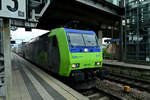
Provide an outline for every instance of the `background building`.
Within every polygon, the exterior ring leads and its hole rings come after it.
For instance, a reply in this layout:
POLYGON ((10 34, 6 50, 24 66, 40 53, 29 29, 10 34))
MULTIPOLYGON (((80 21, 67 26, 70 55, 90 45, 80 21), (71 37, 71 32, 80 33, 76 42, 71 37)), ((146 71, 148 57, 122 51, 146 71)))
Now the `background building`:
POLYGON ((139 63, 143 62, 150 63, 150 0, 126 0, 126 60, 135 62, 139 62, 139 63))

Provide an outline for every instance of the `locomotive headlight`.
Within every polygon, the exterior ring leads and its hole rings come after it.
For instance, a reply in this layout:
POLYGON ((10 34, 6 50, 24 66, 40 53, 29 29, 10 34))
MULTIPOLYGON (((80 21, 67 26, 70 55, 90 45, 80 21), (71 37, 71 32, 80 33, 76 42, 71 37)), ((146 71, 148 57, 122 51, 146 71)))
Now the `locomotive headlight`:
POLYGON ((88 49, 86 48, 85 47, 84 52, 88 52, 88 49))
POLYGON ((76 66, 76 64, 72 64, 72 68, 75 68, 76 66))
POLYGON ((99 66, 101 63, 102 62, 96 62, 95 65, 99 66))
POLYGON ((72 68, 78 68, 80 64, 72 64, 72 68))

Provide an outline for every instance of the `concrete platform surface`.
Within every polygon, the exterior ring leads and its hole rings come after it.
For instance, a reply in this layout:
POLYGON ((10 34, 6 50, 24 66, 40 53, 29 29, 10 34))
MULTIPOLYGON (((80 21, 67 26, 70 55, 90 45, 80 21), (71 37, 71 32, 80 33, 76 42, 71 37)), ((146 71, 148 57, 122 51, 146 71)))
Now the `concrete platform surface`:
POLYGON ((64 84, 46 73, 35 66, 17 55, 13 53, 12 54, 12 65, 13 83, 13 99, 11 100, 87 100, 89 99, 64 84))
POLYGON ((115 66, 128 67, 132 68, 143 69, 150 70, 150 66, 146 65, 143 65, 131 64, 123 62, 120 62, 116 60, 108 60, 104 59, 103 62, 104 65, 111 65, 115 66))

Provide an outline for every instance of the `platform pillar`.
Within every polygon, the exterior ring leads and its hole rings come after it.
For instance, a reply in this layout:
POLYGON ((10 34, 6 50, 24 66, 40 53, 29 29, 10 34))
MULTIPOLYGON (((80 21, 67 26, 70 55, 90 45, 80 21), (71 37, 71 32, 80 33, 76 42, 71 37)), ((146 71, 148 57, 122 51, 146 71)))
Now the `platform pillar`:
POLYGON ((102 51, 102 40, 103 34, 101 30, 99 30, 98 33, 98 38, 100 45, 102 51))
POLYGON ((123 31, 122 18, 120 20, 120 35, 119 36, 120 40, 119 47, 120 47, 119 54, 119 61, 122 61, 123 59, 123 31))
POLYGON ((3 21, 1 21, 3 25, 2 24, 2 28, 1 30, 3 38, 2 40, 3 46, 0 47, 3 49, 4 63, 4 85, 1 87, 4 87, 4 95, 0 97, 0 100, 12 100, 12 75, 11 60, 11 55, 10 40, 10 19, 5 19, 5 18, 1 20, 3 21))

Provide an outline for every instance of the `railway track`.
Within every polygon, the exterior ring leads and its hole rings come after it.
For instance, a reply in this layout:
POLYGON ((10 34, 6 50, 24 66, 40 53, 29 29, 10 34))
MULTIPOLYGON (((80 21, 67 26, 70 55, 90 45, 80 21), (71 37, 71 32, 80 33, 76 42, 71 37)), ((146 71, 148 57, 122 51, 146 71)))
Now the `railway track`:
MULTIPOLYGON (((140 90, 135 88, 131 88, 131 91, 129 92, 125 92, 123 88, 125 86, 121 84, 116 82, 112 82, 109 80, 105 80, 101 81, 103 80, 98 80, 97 83, 96 87, 99 92, 103 93, 107 96, 108 96, 109 99, 105 99, 108 100, 150 100, 150 93, 149 93, 145 91, 140 91, 140 90)), ((96 100, 100 100, 98 99, 93 99, 96 100)))
POLYGON ((91 100, 126 100, 126 99, 120 96, 115 93, 112 94, 111 92, 106 90, 94 87, 95 88, 88 89, 90 90, 85 90, 79 91, 80 93, 86 96, 91 100))
POLYGON ((110 73, 109 74, 107 77, 104 78, 110 81, 112 81, 126 85, 128 85, 134 88, 138 88, 139 90, 146 91, 150 93, 150 81, 140 80, 141 79, 132 78, 127 76, 121 75, 110 73))

